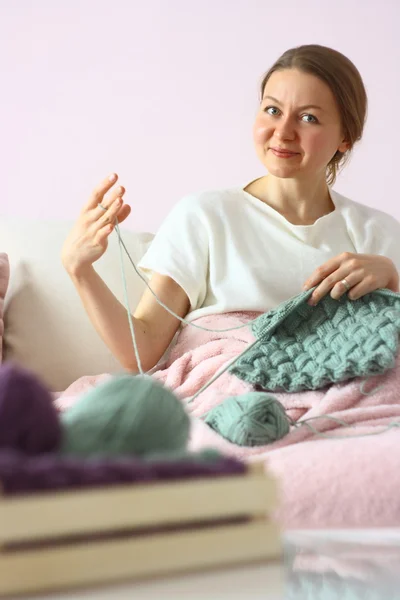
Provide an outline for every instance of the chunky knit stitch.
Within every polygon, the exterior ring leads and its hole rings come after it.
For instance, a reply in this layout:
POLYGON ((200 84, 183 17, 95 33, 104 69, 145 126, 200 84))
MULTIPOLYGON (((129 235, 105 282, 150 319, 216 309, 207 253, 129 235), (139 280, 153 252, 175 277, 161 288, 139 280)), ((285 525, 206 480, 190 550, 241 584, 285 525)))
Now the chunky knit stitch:
POLYGON ((314 288, 296 296, 281 304, 277 308, 262 315, 252 323, 252 331, 259 342, 246 353, 230 368, 230 372, 242 379, 265 390, 272 390, 292 392, 322 388, 331 383, 341 382, 359 376, 370 376, 383 373, 394 366, 398 347, 400 328, 400 294, 384 289, 378 290, 352 302, 345 295, 339 302, 326 295, 314 308, 306 303, 314 288))

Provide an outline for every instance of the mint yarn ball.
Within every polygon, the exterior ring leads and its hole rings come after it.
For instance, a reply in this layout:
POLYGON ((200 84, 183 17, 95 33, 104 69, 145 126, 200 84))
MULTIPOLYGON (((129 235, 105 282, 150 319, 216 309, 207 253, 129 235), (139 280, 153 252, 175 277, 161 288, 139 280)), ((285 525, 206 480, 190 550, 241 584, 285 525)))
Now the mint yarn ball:
POLYGON ((141 456, 152 453, 181 452, 186 449, 189 436, 190 420, 181 402, 172 392, 147 376, 125 374, 116 376, 85 394, 71 408, 61 415, 63 434, 61 450, 63 454, 87 457, 98 455, 111 457, 127 455, 141 456))
POLYGON ((204 417, 204 421, 214 430, 227 440, 239 446, 257 446, 269 444, 285 436, 290 430, 290 424, 283 405, 274 397, 264 392, 251 392, 238 396, 233 396, 226 399, 219 405, 210 410, 204 417))

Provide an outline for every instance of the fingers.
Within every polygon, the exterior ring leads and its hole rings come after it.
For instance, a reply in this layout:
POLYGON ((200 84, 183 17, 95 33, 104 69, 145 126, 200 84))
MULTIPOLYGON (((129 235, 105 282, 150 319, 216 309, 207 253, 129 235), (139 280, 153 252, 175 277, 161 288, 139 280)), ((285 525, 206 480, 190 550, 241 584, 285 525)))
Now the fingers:
POLYGON ((104 209, 108 209, 114 204, 116 200, 121 199, 121 201, 126 190, 123 186, 118 186, 112 190, 105 196, 103 197, 103 201, 98 203, 94 209, 94 218, 96 219, 104 215, 105 211, 104 209), (101 207, 98 205, 101 204, 101 207))
POLYGON ((124 204, 117 214, 115 216, 115 211, 118 210, 118 204, 115 208, 111 206, 104 215, 105 219, 97 221, 99 227, 95 234, 95 238, 97 243, 101 243, 111 234, 114 229, 115 223, 115 219, 118 218, 118 223, 122 223, 129 215, 131 211, 131 206, 124 204))
POLYGON ((103 179, 100 183, 92 192, 87 203, 84 207, 84 210, 89 210, 97 207, 98 204, 103 202, 105 194, 111 189, 118 179, 118 175, 114 173, 103 179))
POLYGON ((314 306, 325 296, 330 293, 331 297, 336 300, 341 300, 339 299, 350 291, 352 292, 349 295, 350 299, 354 299, 354 294, 357 288, 359 288, 359 284, 363 282, 364 276, 363 271, 360 270, 356 271, 352 271, 349 275, 348 270, 338 269, 335 273, 325 279, 314 291, 308 302, 309 305, 314 306), (347 283, 348 287, 343 283, 344 279, 347 283))
POLYGON ((118 214, 122 206, 123 201, 121 197, 116 197, 107 207, 103 207, 107 209, 105 210, 101 209, 103 208, 98 207, 99 213, 99 217, 95 221, 95 225, 96 229, 100 229, 106 225, 110 224, 114 225, 118 214))
POLYGON ((89 224, 94 224, 97 230, 110 222, 114 224, 116 219, 120 222, 126 219, 130 213, 131 209, 124 205, 123 198, 126 190, 123 186, 113 187, 117 180, 117 175, 113 174, 101 182, 94 190, 90 197, 89 201, 82 210, 82 214, 85 218, 85 222, 89 224))
POLYGON ((98 243, 109 236, 112 232, 114 228, 116 223, 117 217, 119 223, 120 221, 118 214, 119 211, 123 202, 121 198, 117 198, 108 208, 105 212, 101 209, 101 216, 92 223, 91 229, 94 235, 97 242, 98 243))
POLYGON ((326 294, 331 293, 332 298, 339 299, 343 294, 347 292, 346 286, 340 283, 351 272, 356 279, 353 285, 357 284, 362 278, 362 274, 357 271, 354 264, 355 256, 347 251, 328 260, 314 271, 303 286, 304 290, 310 289, 317 286, 308 300, 308 305, 315 306, 326 294))
POLYGON ((121 223, 129 216, 131 212, 131 208, 129 205, 125 204, 124 203, 118 214, 117 215, 118 223, 121 223))
MULTIPOLYGON (((350 290, 345 289, 345 291, 341 293, 338 299, 340 299, 343 295, 347 295, 350 300, 356 300, 360 298, 374 289, 369 289, 369 287, 364 278, 362 280, 357 282, 355 285, 351 286, 350 290)), ((346 281, 348 281, 349 277, 346 277, 346 281)), ((343 284, 341 284, 344 288, 343 284)))
POLYGON ((95 237, 95 242, 99 244, 101 244, 112 232, 114 228, 113 224, 109 223, 106 224, 106 225, 102 227, 96 232, 95 237))
POLYGON ((304 290, 309 289, 319 284, 339 268, 344 259, 344 255, 339 255, 327 261, 322 265, 316 269, 313 273, 307 280, 303 287, 304 290))
MULTIPOLYGON (((363 278, 357 277, 357 273, 352 273, 345 276, 347 277, 343 277, 337 282, 336 282, 331 290, 330 294, 333 299, 338 300, 352 289, 353 289, 356 284, 363 278)), ((336 277, 342 277, 339 273, 336 277)))

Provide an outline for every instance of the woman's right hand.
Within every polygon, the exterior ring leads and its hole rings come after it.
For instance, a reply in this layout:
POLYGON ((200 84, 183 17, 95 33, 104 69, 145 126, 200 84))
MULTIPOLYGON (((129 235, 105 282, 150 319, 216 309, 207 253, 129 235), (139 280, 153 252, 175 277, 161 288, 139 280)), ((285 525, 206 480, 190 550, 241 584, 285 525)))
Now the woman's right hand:
POLYGON ((116 217, 121 224, 131 213, 131 207, 123 202, 123 196, 126 190, 121 185, 113 189, 106 195, 116 182, 118 177, 115 173, 104 180, 92 193, 88 203, 84 207, 77 221, 67 237, 62 250, 62 262, 64 267, 70 275, 77 275, 89 267, 103 255, 108 245, 108 238, 114 228, 116 217), (102 205, 106 210, 101 209, 98 204, 102 205))

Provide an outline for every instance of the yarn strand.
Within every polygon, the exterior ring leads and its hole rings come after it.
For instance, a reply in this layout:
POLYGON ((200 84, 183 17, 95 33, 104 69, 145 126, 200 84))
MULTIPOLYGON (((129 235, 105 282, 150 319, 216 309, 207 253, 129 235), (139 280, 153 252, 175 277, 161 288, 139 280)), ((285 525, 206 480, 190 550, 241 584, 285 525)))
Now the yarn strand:
POLYGON ((125 305, 127 312, 129 325, 134 349, 135 357, 140 374, 144 375, 142 366, 138 347, 129 305, 129 297, 127 287, 127 283, 123 260, 122 245, 125 247, 123 243, 121 235, 120 236, 118 221, 116 220, 115 228, 117 232, 118 236, 119 244, 118 243, 119 250, 121 273, 124 293, 125 305))
MULTIPOLYGON (((400 423, 396 422, 391 423, 383 429, 379 431, 362 434, 345 435, 335 436, 329 435, 315 429, 308 421, 308 419, 298 422, 294 424, 295 427, 299 427, 303 425, 307 425, 312 432, 316 435, 328 439, 340 439, 355 438, 366 437, 375 435, 379 435, 393 428, 400 428, 400 423)), ((328 415, 323 415, 314 418, 326 418, 335 419, 328 415)), ((344 422, 341 422, 342 425, 350 427, 352 426, 344 422)))
MULTIPOLYGON (((163 303, 152 289, 147 280, 142 275, 135 264, 122 238, 119 227, 118 219, 116 217, 115 222, 115 231, 118 237, 121 272, 124 293, 124 297, 136 361, 140 375, 144 376, 148 375, 143 370, 142 366, 130 309, 127 285, 127 280, 124 265, 122 249, 124 250, 136 273, 159 304, 169 313, 182 323, 207 332, 223 333, 242 329, 251 325, 258 317, 242 325, 234 327, 222 329, 213 329, 200 326, 181 317, 163 303)), ((299 428, 305 425, 317 436, 329 439, 363 437, 380 434, 392 428, 396 428, 400 427, 400 423, 394 422, 389 424, 386 428, 381 431, 358 435, 350 435, 334 436, 317 431, 310 423, 310 421, 323 418, 332 420, 344 427, 352 427, 349 424, 335 417, 328 415, 321 415, 298 421, 294 421, 287 415, 285 410, 275 398, 276 409, 280 406, 286 418, 289 427, 299 428)), ((190 403, 208 388, 248 352, 262 341, 258 338, 253 342, 241 353, 226 365, 219 371, 191 397, 186 399, 188 404, 190 403)), ((384 386, 379 386, 370 392, 364 392, 364 386, 368 380, 364 380, 360 385, 360 393, 367 396, 371 395, 382 389, 384 386)), ((107 210, 99 202, 98 206, 103 210, 107 210)))
MULTIPOLYGON (((131 257, 122 239, 118 225, 118 221, 116 219, 116 225, 115 229, 119 239, 136 273, 145 284, 147 288, 150 292, 155 298, 158 303, 162 307, 173 316, 184 324, 197 328, 204 331, 216 333, 221 333, 233 331, 242 329, 249 326, 252 322, 256 320, 256 318, 242 325, 234 327, 222 329, 214 329, 208 328, 198 325, 183 318, 178 315, 171 309, 161 301, 157 295, 153 290, 145 278, 140 272, 131 257)), ((99 205, 103 210, 105 209, 99 205)))
MULTIPOLYGON (((140 375, 146 375, 142 367, 137 341, 132 319, 129 303, 126 274, 123 262, 122 248, 123 248, 135 271, 142 280, 160 305, 171 314, 185 324, 210 332, 227 332, 244 328, 250 326, 254 319, 242 325, 236 327, 224 329, 213 329, 201 327, 182 318, 169 308, 160 300, 155 292, 151 288, 146 280, 140 273, 131 257, 129 252, 124 243, 120 232, 118 219, 115 219, 115 230, 117 234, 119 242, 119 248, 121 272, 124 294, 125 303, 135 356, 140 375)), ((197 392, 191 397, 187 399, 188 404, 191 402, 204 391, 215 381, 220 377, 245 354, 260 341, 256 340, 249 346, 230 363, 219 372, 197 392)), ((98 206, 104 210, 106 209, 100 204, 98 206)))
POLYGON ((202 393, 227 371, 243 356, 249 351, 256 345, 261 341, 257 339, 252 343, 241 353, 226 365, 219 371, 205 384, 192 396, 187 399, 187 402, 190 403, 202 393))

